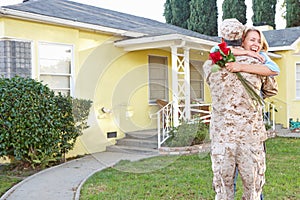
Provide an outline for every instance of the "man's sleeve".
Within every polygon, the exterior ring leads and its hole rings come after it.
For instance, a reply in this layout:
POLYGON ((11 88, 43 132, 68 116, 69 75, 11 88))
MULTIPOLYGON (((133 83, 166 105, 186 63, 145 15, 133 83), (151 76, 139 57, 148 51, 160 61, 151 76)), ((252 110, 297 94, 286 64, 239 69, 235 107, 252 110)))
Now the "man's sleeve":
POLYGON ((203 69, 206 82, 209 84, 209 78, 212 72, 211 73, 212 62, 211 60, 207 60, 203 65, 203 69))

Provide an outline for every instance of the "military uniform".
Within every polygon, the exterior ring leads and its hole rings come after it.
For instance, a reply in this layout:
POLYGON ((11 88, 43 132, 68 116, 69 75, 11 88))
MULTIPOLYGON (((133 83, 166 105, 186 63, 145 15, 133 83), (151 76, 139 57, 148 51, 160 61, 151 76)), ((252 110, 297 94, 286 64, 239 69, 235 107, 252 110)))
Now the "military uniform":
MULTIPOLYGON (((237 166, 242 179, 244 183, 244 197, 247 199, 259 199, 260 194, 264 183, 265 161, 265 153, 263 150, 263 143, 267 138, 266 131, 264 125, 261 106, 252 101, 244 87, 238 79, 235 73, 228 72, 224 67, 217 72, 211 73, 212 62, 209 59, 203 66, 207 82, 210 88, 212 99, 212 108, 210 128, 212 167, 214 175, 213 181, 213 185, 216 192, 216 199, 234 199, 233 183, 235 174, 236 166, 237 166)), ((245 79, 252 83, 256 91, 259 93, 261 85, 261 77, 258 75, 245 73, 241 73, 245 79)), ((252 59, 246 57, 241 60, 239 55, 236 60, 246 62, 252 59)))
MULTIPOLYGON (((222 68, 216 72, 210 72, 213 64, 210 59, 204 63, 203 67, 206 81, 209 85, 212 99, 212 109, 210 127, 211 149, 211 154, 213 175, 213 186, 216 193, 215 200, 234 200, 234 179, 237 166, 242 179, 244 188, 243 199, 250 200, 259 200, 262 189, 265 182, 264 175, 266 166, 265 163, 265 155, 263 143, 267 138, 267 134, 264 125, 261 106, 253 101, 238 78, 235 73, 228 72, 226 68, 222 68)), ((262 84, 263 77, 255 74, 246 73, 240 72, 246 80, 250 82, 257 93, 259 95, 262 84)), ((257 64, 259 60, 246 56, 236 56, 236 62, 240 63, 257 64)))

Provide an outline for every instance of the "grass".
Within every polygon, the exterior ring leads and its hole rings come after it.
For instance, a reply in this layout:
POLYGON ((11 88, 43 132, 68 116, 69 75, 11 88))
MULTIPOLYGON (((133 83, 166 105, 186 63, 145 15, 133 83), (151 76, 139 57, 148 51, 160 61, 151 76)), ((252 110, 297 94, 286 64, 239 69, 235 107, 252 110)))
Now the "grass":
MULTIPOLYGON (((209 154, 196 154, 198 155, 178 156, 162 156, 150 158, 134 162, 126 161, 122 161, 113 167, 101 171, 89 178, 83 186, 81 192, 80 200, 96 200, 100 199, 115 200, 125 200, 129 199, 133 200, 148 199, 146 200, 186 199, 209 200, 214 199, 214 192, 212 188, 212 180, 211 163, 209 154)), ((266 183, 264 189, 264 195, 265 199, 293 200, 300 199, 300 139, 282 138, 275 138, 267 140, 267 162, 266 183)), ((241 181, 239 178, 238 182, 236 199, 241 199, 242 191, 241 181)))
MULTIPOLYGON (((146 159, 134 162, 124 160, 120 162, 113 167, 103 170, 89 178, 82 188, 80 200, 96 200, 101 199, 110 200, 152 200, 161 199, 159 200, 174 199, 191 200, 195 199, 200 200, 209 200, 214 199, 214 192, 212 188, 212 177, 210 156, 206 153, 184 156, 160 156, 146 159)), ((271 200, 275 199, 282 200, 300 200, 300 139, 282 138, 274 138, 267 141, 267 160, 266 183, 264 190, 264 194, 265 200, 271 200)), ((28 176, 37 172, 30 170, 17 170, 12 166, 0 166, 0 196, 11 187, 28 176)), ((237 199, 241 199, 242 191, 241 181, 239 178, 237 189, 237 199)))
POLYGON ((21 169, 17 168, 16 167, 11 165, 6 164, 0 166, 0 196, 4 194, 6 191, 19 182, 23 180, 27 177, 37 172, 38 172, 38 170, 26 169, 19 170, 21 169))

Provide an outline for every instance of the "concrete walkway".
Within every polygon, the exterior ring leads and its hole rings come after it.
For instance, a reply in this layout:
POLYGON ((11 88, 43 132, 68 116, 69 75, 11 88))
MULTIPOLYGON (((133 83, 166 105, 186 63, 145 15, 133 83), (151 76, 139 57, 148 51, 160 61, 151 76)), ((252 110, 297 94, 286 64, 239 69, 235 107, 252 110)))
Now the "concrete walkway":
POLYGON ((106 168, 112 166, 121 160, 128 160, 133 161, 158 155, 159 154, 142 154, 111 152, 102 152, 90 155, 74 160, 68 162, 42 171, 27 178, 7 191, 0 199, 1 200, 79 200, 80 190, 82 185, 86 179, 96 172, 106 168))
MULTIPOLYGON (((79 200, 80 190, 82 185, 86 180, 88 178, 96 172, 112 166, 121 160, 127 160, 134 161, 159 155, 158 153, 149 155, 150 154, 112 152, 101 152, 95 154, 89 155, 79 159, 73 160, 63 164, 44 170, 27 178, 7 191, 0 199, 1 200, 79 200)), ((278 136, 285 137, 300 137, 300 133, 277 133, 278 136)))

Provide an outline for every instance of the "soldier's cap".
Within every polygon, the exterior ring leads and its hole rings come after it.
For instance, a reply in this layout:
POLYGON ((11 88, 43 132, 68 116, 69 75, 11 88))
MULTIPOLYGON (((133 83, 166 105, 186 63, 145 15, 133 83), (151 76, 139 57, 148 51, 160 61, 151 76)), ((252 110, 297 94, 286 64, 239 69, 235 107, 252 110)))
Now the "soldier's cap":
POLYGON ((240 22, 236 19, 235 18, 231 18, 229 19, 225 19, 221 24, 220 29, 220 33, 221 37, 225 39, 225 41, 231 41, 231 43, 235 41, 236 42, 240 42, 242 38, 243 32, 245 30, 245 26, 240 22))

